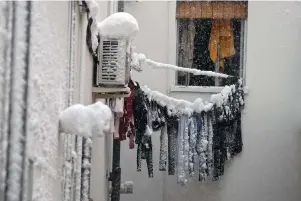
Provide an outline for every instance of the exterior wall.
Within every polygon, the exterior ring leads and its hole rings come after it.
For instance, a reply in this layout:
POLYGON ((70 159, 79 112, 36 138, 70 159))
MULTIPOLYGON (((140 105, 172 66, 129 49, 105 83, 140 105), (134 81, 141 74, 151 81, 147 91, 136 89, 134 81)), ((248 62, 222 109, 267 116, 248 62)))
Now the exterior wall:
MULTIPOLYGON (((43 1, 44 2, 34 1, 33 4, 32 20, 31 55, 30 99, 29 116, 30 116, 29 129, 30 136, 29 143, 29 154, 37 160, 34 166, 33 191, 33 200, 38 201, 42 200, 47 201, 53 201, 62 200, 62 193, 61 178, 58 174, 61 167, 59 163, 61 155, 59 148, 58 121, 59 113, 68 106, 68 101, 70 89, 68 88, 70 68, 71 12, 70 2, 66 1, 55 2, 43 1)), ((80 15, 78 3, 75 4, 76 12, 75 21, 76 25, 75 44, 74 50, 75 54, 74 60, 73 85, 73 104, 80 103, 87 105, 92 103, 92 79, 93 65, 92 58, 88 50, 86 42, 87 14, 80 15)), ((91 196, 94 201, 107 200, 106 187, 106 177, 104 165, 105 156, 104 143, 104 139, 95 139, 93 142, 91 188, 91 196)), ((107 14, 107 2, 98 2, 99 6, 98 20, 104 19, 107 14)))
POLYGON ((61 187, 60 178, 57 174, 60 167, 58 161, 58 120, 59 112, 63 110, 67 106, 68 94, 68 88, 69 60, 70 22, 69 13, 70 15, 69 2, 33 2, 31 41, 31 64, 30 80, 31 84, 30 89, 29 114, 29 131, 31 139, 29 139, 29 154, 33 156, 37 159, 37 164, 34 168, 33 187, 33 201, 41 200, 50 201, 61 200, 61 187))
MULTIPOLYGON (((154 137, 155 150, 154 155, 154 179, 147 179, 146 165, 141 173, 136 172, 135 158, 136 152, 128 149, 127 143, 123 144, 122 159, 122 180, 131 180, 135 183, 134 195, 122 195, 122 200, 153 201, 163 200, 168 201, 198 200, 215 201, 252 201, 256 200, 265 201, 281 201, 285 200, 296 201, 300 200, 301 194, 300 190, 301 184, 301 144, 300 127, 301 107, 298 101, 301 97, 299 86, 301 82, 299 76, 301 72, 301 50, 300 46, 301 40, 298 36, 301 29, 301 4, 297 2, 265 2, 249 1, 246 58, 246 83, 250 91, 246 96, 246 104, 243 117, 243 136, 244 148, 243 153, 235 158, 228 166, 224 175, 219 181, 202 184, 198 182, 182 187, 176 183, 176 178, 158 171, 158 157, 159 139, 158 135, 154 137)), ((169 18, 175 14, 175 2, 152 2, 143 1, 139 2, 126 2, 125 11, 131 13, 138 21, 140 28, 140 32, 135 40, 136 52, 141 52, 150 58, 159 62, 176 63, 175 47, 176 39, 175 19, 169 18)), ((180 98, 192 101, 199 97, 209 101, 210 93, 170 91, 169 83, 173 83, 173 73, 166 70, 158 70, 146 68, 142 73, 133 73, 133 79, 138 81, 142 85, 147 84, 151 89, 166 93, 173 97, 180 98)))

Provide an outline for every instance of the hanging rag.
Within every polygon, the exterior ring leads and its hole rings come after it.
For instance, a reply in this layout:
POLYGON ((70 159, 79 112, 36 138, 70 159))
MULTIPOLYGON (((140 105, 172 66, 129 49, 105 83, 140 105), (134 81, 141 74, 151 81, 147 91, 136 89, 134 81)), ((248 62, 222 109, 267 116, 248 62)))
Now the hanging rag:
POLYGON ((168 173, 169 175, 173 175, 175 174, 176 162, 177 142, 178 131, 179 125, 179 118, 176 116, 167 116, 167 126, 168 144, 168 173))
POLYGON ((180 117, 180 120, 178 132, 178 152, 177 165, 178 183, 184 185, 188 182, 189 170, 189 143, 188 124, 188 116, 186 115, 184 115, 180 117))
POLYGON ((167 130, 167 126, 165 126, 161 129, 160 140, 160 153, 159 158, 160 156, 159 163, 159 171, 166 171, 167 159, 168 143, 167 130))
POLYGON ((133 110, 134 90, 134 84, 132 80, 130 80, 128 84, 128 86, 130 89, 130 96, 125 98, 124 99, 124 106, 123 115, 120 119, 119 128, 119 139, 122 140, 126 140, 126 137, 130 138, 129 139, 129 145, 130 149, 133 149, 134 147, 134 134, 133 115, 133 110))
POLYGON ((201 113, 202 123, 202 128, 200 134, 200 138, 199 138, 197 146, 199 159, 199 181, 205 181, 207 178, 207 171, 208 173, 207 166, 207 153, 206 155, 208 148, 208 130, 207 113, 203 112, 201 113))
POLYGON ((213 62, 216 63, 218 58, 218 45, 220 46, 219 57, 219 62, 220 72, 223 72, 224 68, 224 60, 225 58, 229 58, 235 55, 234 39, 232 26, 231 25, 231 19, 214 19, 212 25, 210 38, 209 42, 209 46, 208 48, 210 52, 210 57, 213 62))
POLYGON ((189 141, 189 174, 191 178, 194 176, 195 172, 195 166, 194 164, 197 160, 196 159, 197 154, 196 150, 197 134, 197 126, 196 119, 195 115, 193 115, 189 117, 188 123, 189 141))
POLYGON ((136 82, 136 85, 134 85, 134 93, 133 110, 135 134, 135 142, 137 145, 137 171, 141 171, 141 165, 142 159, 146 159, 147 166, 148 170, 148 174, 151 179, 153 176, 153 172, 152 151, 152 143, 151 136, 147 130, 150 129, 148 120, 149 118, 148 108, 149 104, 147 101, 146 95, 144 93, 140 88, 139 83, 136 82))
POLYGON ((214 159, 213 154, 213 134, 212 119, 212 115, 210 111, 208 114, 208 145, 207 163, 208 171, 208 176, 213 176, 213 163, 214 159))
POLYGON ((117 98, 115 101, 115 107, 111 110, 114 112, 115 126, 114 139, 119 139, 119 132, 120 118, 124 117, 123 116, 124 104, 124 99, 122 98, 117 98))

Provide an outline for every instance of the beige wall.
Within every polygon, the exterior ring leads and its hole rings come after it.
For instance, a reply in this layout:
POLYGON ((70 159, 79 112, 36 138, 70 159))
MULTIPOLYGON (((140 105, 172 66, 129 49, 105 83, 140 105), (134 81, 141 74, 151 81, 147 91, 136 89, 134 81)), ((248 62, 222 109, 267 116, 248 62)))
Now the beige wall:
MULTIPOLYGON (((154 158, 155 178, 147 179, 146 165, 141 173, 136 172, 135 160, 136 156, 135 150, 129 150, 126 141, 122 145, 122 179, 135 181, 134 195, 122 195, 122 201, 181 201, 188 200, 197 201, 201 200, 210 201, 281 201, 285 200, 296 201, 301 200, 301 130, 300 126, 301 112, 299 101, 301 97, 300 87, 301 81, 300 77, 301 71, 301 39, 300 35, 301 29, 301 4, 297 2, 261 2, 249 1, 249 8, 247 38, 246 82, 250 92, 246 96, 246 106, 243 112, 243 136, 244 148, 243 153, 235 158, 226 169, 226 175, 216 182, 209 182, 205 184, 198 183, 191 183, 185 188, 176 183, 175 177, 158 172, 158 152, 159 142, 158 135, 154 136, 155 145, 154 158)), ((144 53, 153 60, 172 63, 171 58, 175 58, 175 55, 170 55, 171 45, 168 41, 175 41, 175 36, 168 33, 168 27, 174 23, 169 20, 169 7, 174 3, 141 1, 137 3, 127 2, 125 11, 130 13, 138 20, 140 31, 135 41, 136 51, 144 53)), ((170 73, 165 70, 146 69, 141 73, 134 73, 132 77, 142 85, 146 84, 152 89, 165 93, 169 91, 168 82, 170 73)), ((187 92, 170 92, 171 96, 192 101, 200 96, 208 100, 210 94, 187 92)))

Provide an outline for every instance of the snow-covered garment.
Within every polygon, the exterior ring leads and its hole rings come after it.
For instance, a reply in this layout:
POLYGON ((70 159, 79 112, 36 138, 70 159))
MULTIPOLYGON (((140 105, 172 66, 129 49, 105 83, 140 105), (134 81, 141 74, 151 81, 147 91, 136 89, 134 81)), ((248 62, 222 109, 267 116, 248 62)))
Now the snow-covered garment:
POLYGON ((206 113, 202 113, 202 127, 200 135, 197 146, 199 159, 199 180, 201 181, 205 181, 207 178, 208 169, 207 164, 207 160, 208 142, 208 126, 207 115, 206 113))
POLYGON ((176 164, 177 140, 179 124, 179 118, 176 116, 167 116, 167 126, 168 144, 168 174, 170 175, 174 175, 175 173, 176 164))
POLYGON ((213 174, 213 159, 214 161, 213 156, 213 133, 212 120, 212 116, 211 112, 209 112, 207 117, 208 119, 208 145, 207 162, 208 172, 208 176, 212 176, 213 174))
POLYGON ((167 160, 168 146, 167 128, 167 127, 168 126, 164 126, 161 130, 160 139, 160 154, 159 167, 159 171, 166 171, 167 160))
POLYGON ((148 113, 146 96, 140 88, 139 84, 136 81, 136 86, 134 86, 134 90, 133 113, 134 117, 135 135, 135 142, 138 146, 137 151, 137 171, 141 171, 141 163, 142 159, 146 159, 149 177, 153 177, 153 172, 152 151, 152 144, 151 135, 146 134, 146 133, 148 126, 148 113))
POLYGON ((188 124, 188 116, 186 115, 184 115, 180 117, 180 120, 178 132, 178 148, 177 169, 178 179, 178 183, 185 184, 188 182, 189 168, 189 143, 188 124))
POLYGON ((119 139, 122 140, 126 140, 126 137, 130 138, 129 139, 129 145, 130 149, 133 149, 134 147, 134 134, 133 115, 133 111, 134 91, 134 84, 131 79, 128 85, 129 89, 130 87, 131 92, 129 97, 124 98, 124 108, 123 117, 120 118, 119 129, 119 139))
POLYGON ((197 154, 196 150, 197 134, 197 126, 196 119, 195 115, 193 115, 189 117, 188 125, 189 133, 189 173, 190 177, 193 177, 195 173, 195 164, 194 164, 196 160, 197 154))

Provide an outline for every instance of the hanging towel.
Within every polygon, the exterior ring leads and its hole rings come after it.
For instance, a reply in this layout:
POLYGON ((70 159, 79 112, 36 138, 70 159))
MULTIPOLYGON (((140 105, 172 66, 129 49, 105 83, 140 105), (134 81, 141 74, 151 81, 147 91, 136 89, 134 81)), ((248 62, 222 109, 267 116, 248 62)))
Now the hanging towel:
POLYGON ((220 42, 220 59, 219 63, 220 65, 220 69, 224 70, 224 59, 232 57, 235 53, 234 43, 233 30, 231 26, 231 20, 229 19, 215 19, 212 24, 210 39, 209 44, 210 57, 213 62, 217 62, 218 52, 218 42, 220 42))

